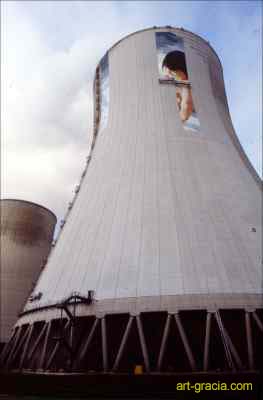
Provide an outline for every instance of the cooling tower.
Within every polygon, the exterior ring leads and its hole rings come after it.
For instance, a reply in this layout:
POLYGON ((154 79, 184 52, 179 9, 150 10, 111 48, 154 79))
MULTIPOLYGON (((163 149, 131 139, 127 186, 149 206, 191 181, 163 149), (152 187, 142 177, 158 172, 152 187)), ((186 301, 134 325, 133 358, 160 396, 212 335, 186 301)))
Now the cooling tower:
POLYGON ((256 371, 261 368, 262 333, 261 206, 262 190, 261 181, 241 147, 232 125, 225 92, 222 67, 217 55, 208 42, 187 30, 168 27, 154 27, 131 34, 114 45, 102 59, 96 70, 94 85, 94 136, 86 166, 65 220, 61 224, 61 232, 47 263, 15 327, 11 338, 2 355, 2 363, 10 369, 96 373, 180 373, 256 371))
POLYGON ((10 336, 12 327, 16 322, 18 318, 18 314, 22 311, 26 301, 38 277, 50 250, 56 219, 53 213, 41 206, 30 202, 19 200, 7 199, 0 202, 1 210, 1 277, 0 281, 1 287, 1 292, 0 303, 1 307, 0 342, 2 343, 7 342, 10 336))

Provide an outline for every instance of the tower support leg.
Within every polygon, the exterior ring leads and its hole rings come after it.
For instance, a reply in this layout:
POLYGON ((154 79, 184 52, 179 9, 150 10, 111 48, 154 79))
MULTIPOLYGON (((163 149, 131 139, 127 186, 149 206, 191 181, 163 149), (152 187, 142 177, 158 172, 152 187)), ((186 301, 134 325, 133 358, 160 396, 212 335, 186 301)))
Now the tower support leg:
POLYGON ((101 320, 101 324, 102 342, 102 347, 103 365, 103 369, 105 373, 108 369, 108 360, 107 343, 106 325, 106 322, 105 317, 102 317, 101 320))
POLYGON ((252 312, 252 315, 258 327, 261 331, 262 333, 263 331, 263 325, 258 316, 256 313, 257 312, 252 312))
POLYGON ((21 370, 23 366, 24 361, 26 356, 29 343, 32 336, 32 335, 34 328, 34 324, 30 325, 30 328, 28 336, 26 340, 26 341, 23 351, 20 361, 19 368, 21 370))
POLYGON ((12 346, 6 362, 6 363, 7 369, 10 364, 12 358, 18 342, 20 338, 22 330, 22 326, 21 325, 18 329, 18 330, 16 334, 14 342, 12 346))
POLYGON ((245 313, 246 337, 247 337, 247 341, 248 359, 250 369, 254 369, 253 350, 252 336, 251 325, 250 314, 247 310, 245 313))
POLYGON ((30 329, 30 325, 29 324, 24 333, 24 334, 21 338, 19 343, 18 343, 17 347, 12 355, 9 359, 7 363, 7 367, 9 367, 11 365, 12 361, 14 361, 19 352, 23 345, 29 333, 30 329))
POLYGON ((93 337, 98 324, 99 320, 97 317, 94 322, 90 332, 86 341, 82 349, 79 357, 77 361, 80 362, 82 361, 85 355, 93 337))
POLYGON ((180 318, 179 313, 174 314, 174 315, 177 327, 178 327, 179 333, 183 343, 191 368, 194 372, 197 369, 195 360, 191 349, 185 332, 180 318))
POLYGON ((15 329, 14 328, 10 339, 5 345, 1 353, 0 358, 0 365, 2 365, 6 357, 10 350, 11 348, 12 350, 12 345, 14 341, 16 338, 19 328, 15 329))
POLYGON ((141 347, 143 355, 144 363, 146 372, 149 372, 150 370, 150 366, 149 361, 148 352, 145 340, 143 329, 141 321, 140 315, 136 315, 136 319, 137 327, 139 335, 141 347))
POLYGON ((217 323, 220 333, 222 341, 224 348, 227 361, 230 368, 230 369, 235 370, 235 366, 233 361, 230 349, 228 340, 223 323, 220 315, 218 311, 216 311, 215 314, 216 319, 217 323))
POLYGON ((228 333, 225 328, 225 332, 230 349, 236 363, 236 364, 240 370, 241 369, 243 368, 243 364, 239 355, 228 333))
POLYGON ((203 366, 203 370, 206 371, 208 370, 209 364, 209 354, 210 342, 211 324, 212 313, 211 312, 207 312, 206 319, 206 325, 205 340, 204 353, 203 366))
POLYGON ((133 316, 130 316, 126 327, 125 330, 116 358, 112 369, 113 372, 117 370, 119 366, 120 361, 122 357, 125 346, 129 335, 134 318, 133 316))
POLYGON ((167 317, 165 325, 163 334, 162 339, 161 345, 158 358, 157 367, 157 371, 161 371, 162 364, 163 358, 165 352, 167 341, 168 335, 169 335, 171 319, 171 314, 168 314, 167 317))
POLYGON ((44 369, 45 365, 45 361, 47 348, 52 323, 52 321, 49 321, 48 323, 45 337, 41 354, 38 367, 40 369, 44 369))
POLYGON ((40 332, 34 344, 28 354, 28 358, 30 362, 34 354, 42 339, 47 328, 48 323, 45 323, 40 332))
MULTIPOLYGON (((46 363, 46 368, 44 369, 48 370, 52 364, 54 358, 59 348, 61 343, 58 341, 55 345, 51 354, 49 358, 46 363)), ((64 330, 66 330, 70 324, 70 320, 68 320, 65 325, 64 330)))

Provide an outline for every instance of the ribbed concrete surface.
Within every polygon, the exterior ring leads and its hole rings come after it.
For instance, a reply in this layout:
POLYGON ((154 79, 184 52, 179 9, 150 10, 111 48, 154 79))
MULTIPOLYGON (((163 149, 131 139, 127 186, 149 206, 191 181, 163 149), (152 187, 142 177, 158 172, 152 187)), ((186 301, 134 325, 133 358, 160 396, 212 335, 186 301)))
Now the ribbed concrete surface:
POLYGON ((131 35, 109 50, 110 102, 108 126, 99 132, 89 165, 76 200, 57 243, 34 291, 44 293, 40 301, 27 304, 26 310, 54 303, 68 296, 75 290, 86 296, 89 289, 95 290, 95 299, 100 300, 199 294, 206 295, 227 294, 262 294, 261 245, 261 206, 262 192, 260 181, 240 146, 230 120, 224 88, 222 68, 216 55, 209 45, 197 36, 183 30, 173 29, 176 34, 183 38, 194 103, 200 123, 200 132, 184 131, 176 106, 176 94, 174 86, 159 83, 154 28, 131 35))
POLYGON ((14 200, 10 199, 0 201, 1 213, 1 255, 0 304, 1 308, 0 317, 0 342, 5 342, 9 338, 11 330, 18 317, 18 313, 22 311, 24 305, 37 279, 50 250, 56 218, 50 211, 36 204, 20 200, 14 200))

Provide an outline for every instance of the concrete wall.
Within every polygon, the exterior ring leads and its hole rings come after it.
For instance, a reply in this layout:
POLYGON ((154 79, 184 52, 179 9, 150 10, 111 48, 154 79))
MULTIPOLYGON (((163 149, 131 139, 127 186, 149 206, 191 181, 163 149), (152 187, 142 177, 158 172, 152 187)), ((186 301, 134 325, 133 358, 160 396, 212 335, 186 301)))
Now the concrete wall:
POLYGON ((29 202, 18 200, 1 200, 0 204, 1 208, 1 277, 0 305, 1 307, 0 320, 0 342, 4 342, 9 338, 12 327, 15 323, 18 317, 18 313, 22 311, 24 305, 38 277, 44 262, 49 253, 56 221, 56 217, 48 210, 38 205, 29 202))
POLYGON ((76 200, 48 263, 35 289, 43 293, 41 300, 35 304, 28 303, 25 310, 55 303, 76 291, 86 296, 89 289, 95 290, 95 298, 104 301, 116 299, 121 310, 124 299, 153 299, 168 298, 172 300, 172 296, 212 295, 260 295, 262 291, 261 248, 261 200, 262 192, 260 180, 241 148, 232 126, 225 95, 222 69, 218 58, 207 42, 189 32, 178 29, 170 30, 183 38, 194 103, 200 122, 200 132, 185 131, 177 112, 175 86, 159 84, 155 38, 155 28, 132 34, 109 50, 110 100, 108 126, 98 134, 90 163, 76 200))

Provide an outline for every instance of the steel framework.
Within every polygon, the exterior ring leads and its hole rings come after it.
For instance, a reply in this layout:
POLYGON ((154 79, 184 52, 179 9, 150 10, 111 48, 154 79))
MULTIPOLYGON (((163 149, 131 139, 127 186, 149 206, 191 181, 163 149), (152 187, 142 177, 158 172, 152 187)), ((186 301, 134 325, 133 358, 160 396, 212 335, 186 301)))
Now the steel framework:
POLYGON ((136 365, 142 365, 144 373, 159 372, 182 372, 189 371, 196 372, 259 371, 262 367, 262 350, 263 336, 262 310, 229 309, 225 310, 179 310, 175 313, 156 312, 152 313, 104 315, 100 317, 73 317, 64 309, 60 319, 43 322, 36 322, 15 328, 9 342, 5 347, 1 355, 1 365, 8 369, 17 370, 62 371, 75 372, 80 371, 93 372, 126 372, 133 373, 136 365))

